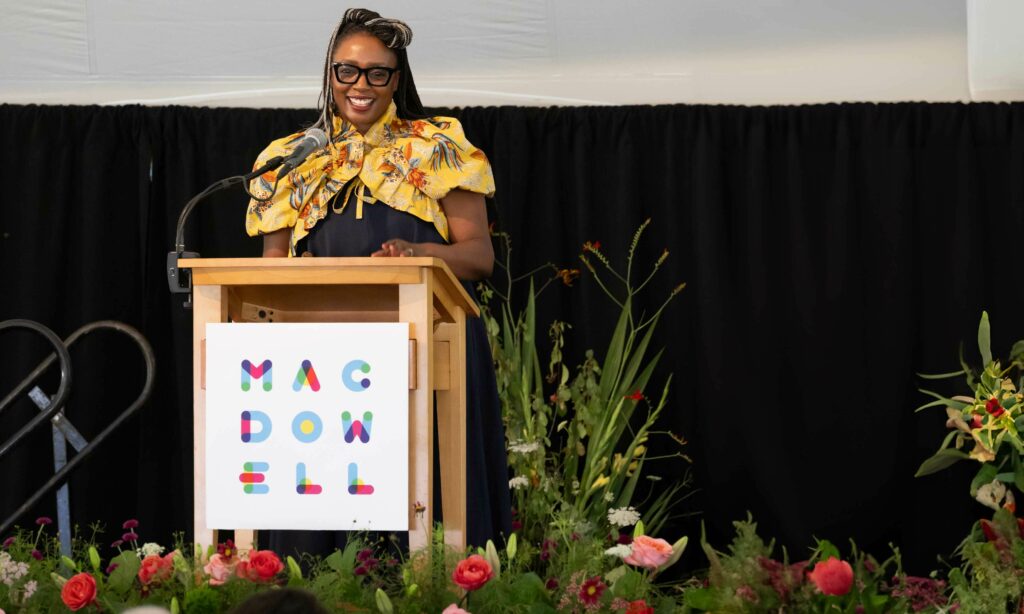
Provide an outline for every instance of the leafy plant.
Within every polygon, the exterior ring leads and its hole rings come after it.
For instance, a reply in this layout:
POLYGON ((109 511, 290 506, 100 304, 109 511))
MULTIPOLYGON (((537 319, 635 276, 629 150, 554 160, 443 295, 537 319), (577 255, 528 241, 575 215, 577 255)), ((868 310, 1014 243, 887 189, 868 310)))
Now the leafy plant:
MULTIPOLYGON (((615 268, 596 242, 586 242, 580 255, 581 263, 621 311, 602 359, 589 349, 582 364, 572 370, 564 361, 565 337, 570 325, 556 320, 548 328, 551 350, 545 374, 538 351, 537 297, 548 285, 559 280, 570 286, 580 271, 547 264, 515 279, 510 273, 511 241, 507 234, 497 232, 505 257, 497 262, 505 277, 502 291, 491 285, 481 286, 484 317, 494 357, 506 431, 518 525, 526 536, 536 544, 549 537, 553 525, 566 535, 622 529, 608 521, 609 511, 643 506, 646 526, 657 533, 689 485, 688 478, 666 485, 652 501, 643 501, 637 492, 648 455, 648 440, 667 403, 671 376, 654 395, 646 394, 662 352, 650 349, 661 313, 686 284, 677 285, 652 315, 636 314, 636 296, 648 285, 669 255, 664 251, 647 274, 637 281, 634 270, 637 246, 650 219, 634 233, 623 272, 615 268), (529 282, 524 309, 515 312, 512 294, 517 282, 529 282), (534 276, 545 271, 552 274, 537 288, 534 276)), ((681 452, 675 457, 688 460, 681 452)))

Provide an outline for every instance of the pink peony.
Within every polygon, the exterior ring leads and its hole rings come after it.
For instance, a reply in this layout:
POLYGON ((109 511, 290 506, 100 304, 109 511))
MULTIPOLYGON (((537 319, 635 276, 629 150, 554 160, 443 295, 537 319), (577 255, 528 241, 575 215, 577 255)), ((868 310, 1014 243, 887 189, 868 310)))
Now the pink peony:
POLYGON ((446 607, 442 612, 442 614, 471 614, 465 610, 461 609, 458 605, 453 603, 446 607))
POLYGON ((635 538, 632 543, 632 553, 623 559, 625 563, 652 570, 656 569, 667 562, 673 555, 672 547, 666 540, 642 535, 635 538))
POLYGON ((203 568, 204 572, 210 576, 209 585, 216 586, 226 583, 235 572, 237 560, 233 561, 221 554, 213 554, 210 558, 209 562, 203 568))
POLYGON ((849 592, 853 584, 854 576, 851 565, 834 557, 829 557, 826 561, 818 562, 807 576, 824 595, 842 596, 849 592))

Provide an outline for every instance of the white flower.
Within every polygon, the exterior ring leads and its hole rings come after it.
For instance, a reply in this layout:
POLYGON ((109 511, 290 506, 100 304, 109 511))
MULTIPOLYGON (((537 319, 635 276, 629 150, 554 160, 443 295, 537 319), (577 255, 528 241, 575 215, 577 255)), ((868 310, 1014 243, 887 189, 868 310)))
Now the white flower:
POLYGON ((614 556, 623 559, 631 555, 632 553, 632 546, 625 544, 618 544, 604 551, 605 555, 614 556))
POLYGON ((517 476, 509 480, 509 487, 513 489, 523 488, 529 485, 529 480, 524 476, 517 476))
POLYGON ((1001 482, 995 480, 990 483, 984 485, 978 488, 976 496, 976 500, 988 507, 994 510, 999 511, 1001 502, 1007 493, 1006 488, 1001 482))
POLYGON ((528 442, 517 441, 511 444, 508 447, 509 452, 524 455, 538 450, 542 447, 539 441, 528 442))
POLYGON ((606 491, 603 497, 605 502, 610 502, 614 500, 614 495, 610 491, 606 491))
POLYGON ((8 586, 12 586, 17 581, 28 573, 29 567, 27 563, 14 561, 8 553, 2 552, 0 555, 0 582, 8 586))
POLYGON ((27 600, 35 593, 38 587, 38 584, 36 580, 30 580, 24 585, 23 590, 23 599, 27 600))
POLYGON ((625 527, 635 525, 640 519, 640 514, 632 507, 625 507, 623 508, 614 508, 609 510, 607 516, 609 523, 618 527, 625 527))
POLYGON ((140 557, 145 557, 153 554, 160 555, 165 551, 165 548, 156 543, 150 542, 142 544, 144 545, 137 551, 140 557))

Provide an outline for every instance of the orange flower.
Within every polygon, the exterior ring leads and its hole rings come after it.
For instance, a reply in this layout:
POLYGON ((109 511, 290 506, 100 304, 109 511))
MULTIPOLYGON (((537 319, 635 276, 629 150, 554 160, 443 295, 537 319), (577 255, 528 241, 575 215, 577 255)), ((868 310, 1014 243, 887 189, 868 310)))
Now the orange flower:
POLYGON ((157 554, 152 554, 148 555, 142 560, 140 568, 137 575, 142 584, 146 585, 152 582, 161 582, 171 577, 173 569, 173 552, 163 557, 157 554))
POLYGON ((573 281, 580 276, 580 269, 560 269, 556 274, 556 276, 561 278, 562 282, 567 286, 572 286, 573 281))
POLYGON ((823 594, 837 596, 847 595, 852 587, 854 576, 852 568, 850 564, 835 557, 830 557, 825 561, 818 562, 807 576, 823 594))
POLYGON ((474 554, 459 562, 452 574, 452 578, 453 582, 465 590, 470 591, 477 590, 486 584, 493 576, 493 571, 490 565, 484 558, 479 555, 474 554))
POLYGON ((426 184, 426 176, 424 172, 418 168, 414 168, 409 170, 408 174, 406 176, 406 181, 418 188, 422 190, 426 184))
POLYGON ((64 585, 61 590, 61 598, 64 603, 70 610, 75 611, 82 609, 95 601, 97 591, 95 579, 89 574, 83 572, 71 577, 64 585))
POLYGON ((593 251, 595 252, 601 249, 601 241, 586 241, 582 246, 583 251, 593 251))
POLYGON ((253 581, 268 582, 285 568, 279 557, 271 550, 253 551, 249 553, 248 559, 240 562, 237 568, 237 574, 241 577, 249 579, 253 581))
POLYGON ((653 607, 647 605, 644 600, 637 600, 629 603, 625 611, 625 614, 654 614, 654 610, 653 607))

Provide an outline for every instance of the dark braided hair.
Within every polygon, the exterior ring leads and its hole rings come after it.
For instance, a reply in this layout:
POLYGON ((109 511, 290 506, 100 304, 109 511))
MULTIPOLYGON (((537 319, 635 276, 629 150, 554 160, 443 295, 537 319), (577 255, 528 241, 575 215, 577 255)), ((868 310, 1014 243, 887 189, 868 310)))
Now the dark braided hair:
POLYGON ((347 10, 332 34, 328 47, 324 67, 322 88, 318 104, 320 116, 314 126, 322 129, 333 137, 333 119, 336 114, 331 79, 332 56, 338 44, 349 35, 356 33, 367 33, 379 39, 383 44, 394 52, 397 58, 397 69, 400 73, 399 80, 393 99, 396 105, 398 117, 404 119, 422 119, 427 117, 416 88, 407 55, 406 48, 412 40, 412 32, 408 25, 401 21, 382 17, 379 13, 366 9, 352 8, 347 10))

